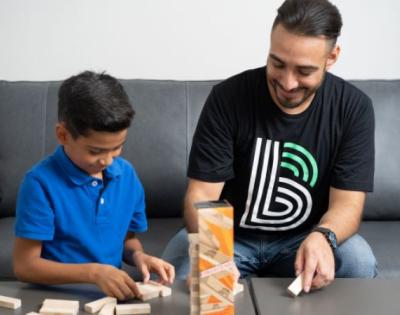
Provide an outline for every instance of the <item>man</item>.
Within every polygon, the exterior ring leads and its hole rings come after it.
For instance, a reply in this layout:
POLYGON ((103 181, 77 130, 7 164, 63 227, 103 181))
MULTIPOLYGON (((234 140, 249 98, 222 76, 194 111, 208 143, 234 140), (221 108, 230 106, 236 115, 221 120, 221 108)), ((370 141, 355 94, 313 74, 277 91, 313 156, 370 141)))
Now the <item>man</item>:
POLYGON ((188 171, 189 182, 185 200, 184 216, 187 230, 180 231, 170 243, 163 256, 175 265, 178 277, 186 277, 188 266, 186 232, 197 232, 197 214, 192 204, 204 200, 227 199, 235 208, 235 262, 243 278, 251 274, 290 277, 304 272, 304 291, 321 288, 331 283, 335 277, 376 277, 376 259, 366 241, 356 234, 361 220, 366 192, 373 190, 374 156, 374 114, 370 99, 358 89, 328 72, 338 59, 340 49, 336 42, 343 24, 338 9, 326 0, 287 0, 280 7, 272 28, 270 49, 266 66, 241 73, 215 86, 207 99, 194 136, 188 171))

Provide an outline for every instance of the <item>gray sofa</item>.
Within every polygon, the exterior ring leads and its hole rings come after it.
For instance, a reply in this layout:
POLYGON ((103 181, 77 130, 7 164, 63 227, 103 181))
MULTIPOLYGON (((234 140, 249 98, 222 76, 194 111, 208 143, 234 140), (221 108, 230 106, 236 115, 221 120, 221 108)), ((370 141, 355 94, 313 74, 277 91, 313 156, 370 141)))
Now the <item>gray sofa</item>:
MULTIPOLYGON (((140 236, 148 252, 159 255, 170 238, 182 225, 181 213, 183 196, 185 191, 187 162, 193 133, 203 104, 211 88, 218 81, 176 81, 122 80, 137 113, 122 155, 134 164, 145 187, 148 217, 150 227, 149 231, 140 236)), ((12 256, 14 213, 18 186, 25 172, 35 163, 53 151, 56 145, 54 133, 57 107, 57 93, 60 82, 12 82, 0 81, 0 257, 0 279, 13 279, 12 256)), ((363 223, 360 232, 370 243, 378 259, 380 276, 385 278, 400 277, 400 144, 400 80, 383 81, 379 80, 352 81, 373 99, 376 117, 376 163, 375 192, 368 195, 363 223)))

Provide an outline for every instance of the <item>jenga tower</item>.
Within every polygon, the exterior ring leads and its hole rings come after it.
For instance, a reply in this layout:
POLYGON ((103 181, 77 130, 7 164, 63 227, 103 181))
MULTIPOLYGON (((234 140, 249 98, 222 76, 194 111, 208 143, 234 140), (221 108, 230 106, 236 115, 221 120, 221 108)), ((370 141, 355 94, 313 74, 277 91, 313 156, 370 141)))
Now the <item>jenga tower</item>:
MULTIPOLYGON (((217 201, 215 202, 203 202, 195 205, 198 211, 199 226, 198 241, 199 248, 198 253, 199 305, 199 314, 202 315, 208 314, 213 315, 227 315, 234 314, 234 290, 233 255, 234 251, 233 244, 233 208, 227 201, 217 201)), ((192 281, 195 280, 192 285, 196 285, 195 277, 192 277, 192 281)), ((194 258, 191 263, 196 263, 194 258)), ((192 270, 196 269, 192 265, 192 270)), ((196 302, 194 298, 191 302, 196 302)), ((197 309, 192 307, 193 310, 197 309)))

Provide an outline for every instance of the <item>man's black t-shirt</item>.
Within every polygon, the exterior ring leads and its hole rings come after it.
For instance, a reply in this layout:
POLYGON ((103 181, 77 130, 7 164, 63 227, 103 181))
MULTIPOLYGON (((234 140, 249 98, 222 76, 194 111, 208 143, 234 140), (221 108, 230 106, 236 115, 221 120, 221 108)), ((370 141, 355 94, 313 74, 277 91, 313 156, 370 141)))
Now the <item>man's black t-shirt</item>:
POLYGON ((347 190, 362 191, 372 191, 374 170, 374 114, 371 100, 354 86, 331 74, 327 73, 310 106, 302 113, 295 115, 286 114, 275 105, 269 93, 266 78, 266 67, 246 71, 221 82, 212 89, 201 114, 193 140, 189 163, 188 177, 208 182, 226 182, 220 199, 227 199, 235 208, 235 233, 252 232, 292 232, 308 229, 318 222, 327 209, 328 205, 330 187, 347 190))

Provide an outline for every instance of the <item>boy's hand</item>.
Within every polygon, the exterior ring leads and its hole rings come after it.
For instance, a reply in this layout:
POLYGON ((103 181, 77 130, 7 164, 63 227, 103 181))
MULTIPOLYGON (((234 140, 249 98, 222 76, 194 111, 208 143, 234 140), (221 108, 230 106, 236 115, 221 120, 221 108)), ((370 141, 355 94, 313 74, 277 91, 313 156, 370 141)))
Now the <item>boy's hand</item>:
POLYGON ((134 262, 136 266, 143 275, 143 282, 146 282, 150 280, 150 272, 155 272, 160 278, 160 282, 163 284, 172 284, 174 280, 175 276, 175 271, 174 266, 159 258, 145 254, 143 251, 138 250, 134 252, 133 257, 134 262))
POLYGON ((94 283, 108 296, 116 297, 119 300, 124 300, 140 296, 140 292, 135 282, 126 272, 115 267, 110 265, 96 264, 92 273, 93 284, 94 283))

